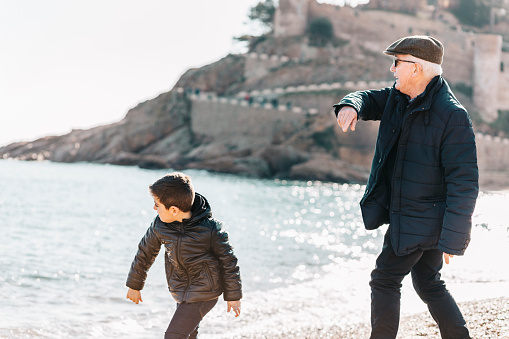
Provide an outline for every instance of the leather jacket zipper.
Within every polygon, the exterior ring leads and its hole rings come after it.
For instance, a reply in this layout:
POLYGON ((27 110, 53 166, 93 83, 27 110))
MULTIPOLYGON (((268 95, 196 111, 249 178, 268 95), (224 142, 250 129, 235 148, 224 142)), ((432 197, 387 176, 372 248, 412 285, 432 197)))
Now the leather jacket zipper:
POLYGON ((184 227, 181 223, 180 228, 180 233, 177 242, 177 253, 176 260, 179 265, 184 271, 186 273, 187 281, 186 289, 184 291, 182 301, 185 301, 188 290, 190 286, 190 282, 189 273, 187 269, 183 266, 180 260, 181 241, 183 237, 184 233, 184 227))

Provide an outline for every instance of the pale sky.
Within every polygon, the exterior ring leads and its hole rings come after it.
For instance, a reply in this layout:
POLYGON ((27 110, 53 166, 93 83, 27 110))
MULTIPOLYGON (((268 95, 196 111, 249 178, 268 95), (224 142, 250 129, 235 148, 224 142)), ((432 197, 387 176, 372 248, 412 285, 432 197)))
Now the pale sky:
MULTIPOLYGON (((130 108, 170 90, 182 74, 191 67, 200 67, 218 60, 230 53, 244 52, 242 46, 232 38, 247 33, 260 33, 259 27, 247 25, 249 9, 261 0, 0 0, 0 146, 16 141, 30 141, 43 136, 65 134, 76 128, 88 128, 121 120, 130 108)), ((343 4, 343 0, 330 0, 326 2, 343 4)))
POLYGON ((242 52, 241 46, 231 38, 250 32, 252 28, 247 25, 249 9, 260 0, 38 0, 0 0, 0 147, 16 140, 28 141, 42 136, 65 134, 73 128, 87 128, 121 120, 130 108, 171 89, 182 74, 191 67, 200 67, 218 60, 230 53, 242 52))

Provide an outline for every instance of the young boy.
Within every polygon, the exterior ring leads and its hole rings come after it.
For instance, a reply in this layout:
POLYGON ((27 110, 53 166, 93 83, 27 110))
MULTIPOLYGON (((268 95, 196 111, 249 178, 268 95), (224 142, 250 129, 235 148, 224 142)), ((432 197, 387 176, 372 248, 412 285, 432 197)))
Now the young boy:
POLYGON ((140 291, 143 287, 148 271, 158 254, 162 243, 165 248, 165 268, 168 287, 173 297, 177 302, 177 308, 165 334, 165 339, 188 338, 197 338, 199 322, 216 304, 221 293, 227 304, 227 312, 234 311, 236 317, 240 315, 242 292, 240 274, 237 259, 229 242, 227 233, 222 230, 220 222, 212 218, 210 205, 203 196, 195 192, 189 176, 182 173, 175 172, 164 176, 148 187, 154 200, 154 209, 158 214, 140 242, 125 285, 129 287, 127 298, 136 303, 142 300, 140 291))

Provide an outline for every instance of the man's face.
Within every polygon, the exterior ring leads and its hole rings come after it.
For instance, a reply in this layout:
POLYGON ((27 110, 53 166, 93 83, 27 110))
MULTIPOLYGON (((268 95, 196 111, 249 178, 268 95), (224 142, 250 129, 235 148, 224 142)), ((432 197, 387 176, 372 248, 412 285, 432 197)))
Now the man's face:
POLYGON ((396 80, 395 88, 401 92, 408 95, 410 94, 411 84, 411 79, 414 72, 415 66, 415 62, 407 59, 408 55, 395 55, 393 63, 390 68, 390 71, 394 73, 396 80))
POLYGON ((172 206, 168 209, 164 206, 156 196, 153 196, 154 202, 154 204, 153 209, 158 212, 159 217, 162 221, 166 223, 170 223, 177 220, 176 217, 178 213, 175 209, 177 209, 173 206, 172 206))

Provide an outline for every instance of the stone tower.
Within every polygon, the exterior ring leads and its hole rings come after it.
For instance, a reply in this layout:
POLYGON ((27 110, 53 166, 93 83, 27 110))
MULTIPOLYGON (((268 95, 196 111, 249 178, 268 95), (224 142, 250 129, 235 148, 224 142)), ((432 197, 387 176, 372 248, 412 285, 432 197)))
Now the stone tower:
POLYGON ((305 33, 307 26, 309 7, 308 0, 279 0, 279 5, 275 12, 274 25, 274 34, 276 37, 281 36, 286 36, 301 35, 305 33))
POLYGON ((474 40, 474 48, 473 91, 474 103, 477 110, 485 122, 492 122, 498 118, 498 103, 499 79, 501 63, 502 45, 502 37, 499 35, 485 34, 476 34, 474 40))

